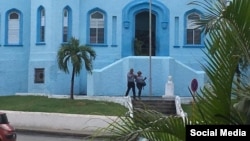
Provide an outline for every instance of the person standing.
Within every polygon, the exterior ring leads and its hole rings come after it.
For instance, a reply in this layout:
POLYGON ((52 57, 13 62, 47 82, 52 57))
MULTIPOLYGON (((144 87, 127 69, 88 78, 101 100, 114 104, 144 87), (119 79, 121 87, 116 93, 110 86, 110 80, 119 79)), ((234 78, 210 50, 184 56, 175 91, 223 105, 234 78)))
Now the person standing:
POLYGON ((139 71, 138 70, 136 80, 136 84, 138 91, 138 96, 140 100, 141 96, 141 93, 142 89, 145 85, 146 76, 145 79, 142 75, 142 73, 143 72, 139 71))
POLYGON ((133 68, 131 68, 127 75, 127 90, 125 96, 128 96, 129 93, 132 88, 133 95, 133 98, 136 99, 135 87, 135 83, 136 75, 135 76, 133 68))

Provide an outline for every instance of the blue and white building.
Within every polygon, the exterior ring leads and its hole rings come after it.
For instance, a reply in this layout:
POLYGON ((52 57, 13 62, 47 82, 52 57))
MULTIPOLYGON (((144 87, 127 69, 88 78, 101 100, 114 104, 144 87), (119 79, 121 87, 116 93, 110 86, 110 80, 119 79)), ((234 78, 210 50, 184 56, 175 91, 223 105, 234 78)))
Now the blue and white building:
POLYGON ((75 94, 100 95, 112 95, 123 96, 126 89, 126 75, 130 68, 134 68, 135 72, 139 70, 143 72, 143 75, 148 77, 147 85, 142 95, 149 96, 149 82, 152 81, 152 94, 156 96, 160 96, 164 94, 165 84, 169 75, 172 75, 175 86, 175 94, 181 96, 190 96, 188 88, 192 79, 197 79, 201 88, 205 82, 205 75, 200 67, 200 63, 204 61, 205 56, 202 51, 204 49, 203 36, 200 29, 196 29, 191 20, 202 18, 203 14, 201 8, 194 5, 187 5, 192 0, 152 0, 151 5, 148 0, 39 0, 1 0, 0 6, 0 95, 13 95, 17 93, 52 94, 60 95, 70 93, 70 84, 71 74, 66 74, 59 69, 57 63, 57 52, 61 44, 65 43, 73 36, 79 39, 81 44, 90 46, 97 52, 97 57, 94 63, 93 75, 88 74, 83 67, 81 74, 75 79, 75 94), (143 44, 139 48, 135 46, 135 40, 139 40, 143 44), (151 35, 151 46, 149 45, 150 41, 149 35, 151 35), (149 56, 149 48, 151 48, 151 56, 149 56))

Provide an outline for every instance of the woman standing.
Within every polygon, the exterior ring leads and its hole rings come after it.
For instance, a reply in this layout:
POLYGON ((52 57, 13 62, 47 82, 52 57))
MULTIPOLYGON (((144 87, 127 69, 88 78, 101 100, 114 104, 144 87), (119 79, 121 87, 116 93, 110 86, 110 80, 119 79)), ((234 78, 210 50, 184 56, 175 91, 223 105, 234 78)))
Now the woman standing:
POLYGON ((136 80, 136 84, 138 91, 138 97, 140 100, 141 96, 141 91, 142 89, 145 85, 146 76, 145 79, 142 75, 142 73, 143 72, 139 71, 138 70, 136 80))

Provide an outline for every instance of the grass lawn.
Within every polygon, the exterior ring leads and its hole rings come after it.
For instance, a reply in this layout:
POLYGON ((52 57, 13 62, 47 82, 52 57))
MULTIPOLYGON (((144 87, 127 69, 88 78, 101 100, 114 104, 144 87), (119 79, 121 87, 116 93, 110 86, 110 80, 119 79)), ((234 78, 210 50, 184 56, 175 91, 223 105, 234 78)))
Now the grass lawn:
MULTIPOLYGON (((99 101, 82 99, 77 99, 73 100, 69 99, 62 99, 50 98, 43 96, 1 96, 0 99, 0 110, 22 111, 33 112, 43 112, 64 113, 74 114, 95 115, 116 116, 120 116, 125 115, 125 114, 128 110, 127 108, 117 103, 103 101, 99 101)), ((192 105, 188 104, 183 104, 182 107, 184 111, 190 115, 192 112, 192 105)))
POLYGON ((188 115, 189 116, 191 117, 192 116, 193 106, 192 104, 182 104, 182 108, 184 112, 185 111, 188 115))
POLYGON ((37 112, 43 112, 64 113, 76 114, 95 115, 117 116, 119 116, 124 115, 128 110, 127 108, 119 104, 111 102, 98 101, 92 100, 85 100, 87 99, 81 100, 77 99, 73 100, 69 99, 62 99, 50 98, 43 96, 1 96, 0 99, 0 110, 22 111, 37 112))

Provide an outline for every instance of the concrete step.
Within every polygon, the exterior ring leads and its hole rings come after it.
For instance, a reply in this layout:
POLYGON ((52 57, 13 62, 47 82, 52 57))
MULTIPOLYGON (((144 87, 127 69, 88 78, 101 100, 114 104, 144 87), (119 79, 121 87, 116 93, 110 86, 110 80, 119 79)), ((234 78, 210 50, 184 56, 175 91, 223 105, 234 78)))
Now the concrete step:
POLYGON ((159 99, 143 99, 143 98, 140 100, 132 100, 133 108, 139 108, 143 109, 154 110, 158 112, 162 113, 166 115, 176 115, 176 111, 175 100, 173 99, 157 98, 159 99))

